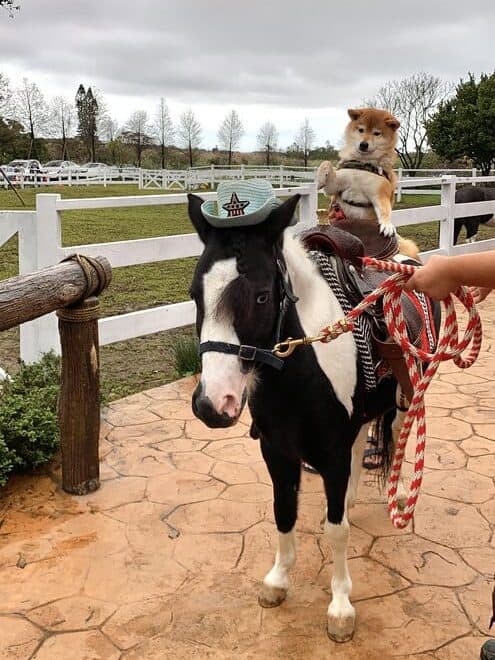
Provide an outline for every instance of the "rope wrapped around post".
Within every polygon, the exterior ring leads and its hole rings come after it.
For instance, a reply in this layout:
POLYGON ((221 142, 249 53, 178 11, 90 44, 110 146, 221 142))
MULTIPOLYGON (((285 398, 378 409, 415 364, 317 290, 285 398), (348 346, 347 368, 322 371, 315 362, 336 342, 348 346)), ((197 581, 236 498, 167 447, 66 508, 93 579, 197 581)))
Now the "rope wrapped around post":
POLYGON ((76 261, 83 271, 86 281, 86 289, 81 300, 74 304, 61 308, 57 312, 62 353, 62 365, 61 386, 59 402, 59 419, 62 454, 62 486, 65 491, 78 495, 86 494, 99 488, 100 383, 99 372, 99 356, 98 323, 100 305, 97 297, 108 285, 111 279, 111 270, 98 260, 75 253, 63 261, 76 261))

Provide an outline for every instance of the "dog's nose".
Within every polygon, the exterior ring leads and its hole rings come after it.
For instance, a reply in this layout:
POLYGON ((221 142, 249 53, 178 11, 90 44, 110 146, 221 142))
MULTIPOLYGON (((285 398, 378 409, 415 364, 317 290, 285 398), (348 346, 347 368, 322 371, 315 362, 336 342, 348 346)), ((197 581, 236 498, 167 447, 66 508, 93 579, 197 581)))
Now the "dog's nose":
POLYGON ((364 152, 368 150, 368 142, 364 141, 362 141, 359 146, 359 149, 364 152))

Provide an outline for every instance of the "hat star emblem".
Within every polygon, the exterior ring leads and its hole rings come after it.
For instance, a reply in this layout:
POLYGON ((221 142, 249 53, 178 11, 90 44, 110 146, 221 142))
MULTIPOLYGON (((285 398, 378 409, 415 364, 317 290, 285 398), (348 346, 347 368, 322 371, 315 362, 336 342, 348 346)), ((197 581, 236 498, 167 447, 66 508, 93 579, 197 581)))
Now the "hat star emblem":
POLYGON ((223 204, 222 207, 228 213, 227 217, 236 217, 245 215, 244 209, 251 203, 247 200, 239 200, 237 193, 232 193, 230 202, 223 204))

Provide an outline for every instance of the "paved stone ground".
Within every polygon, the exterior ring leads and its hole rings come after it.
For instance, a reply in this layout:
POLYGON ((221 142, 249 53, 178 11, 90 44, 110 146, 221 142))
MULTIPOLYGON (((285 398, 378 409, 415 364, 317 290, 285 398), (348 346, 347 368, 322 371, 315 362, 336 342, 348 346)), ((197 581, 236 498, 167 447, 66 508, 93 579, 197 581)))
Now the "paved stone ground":
POLYGON ((77 499, 60 492, 56 475, 15 479, 0 501, 0 659, 72 660, 194 658, 322 658, 349 659, 407 657, 411 659, 464 660, 478 657, 490 617, 495 555, 493 531, 495 523, 495 358, 490 346, 495 339, 495 303, 485 303, 485 350, 476 366, 463 373, 447 364, 428 394, 428 441, 425 479, 413 529, 395 531, 386 515, 383 496, 367 473, 362 480, 358 502, 351 513, 350 568, 354 584, 353 597, 358 617, 355 638, 347 645, 337 645, 326 637, 326 619, 332 564, 329 548, 319 526, 324 502, 319 476, 304 475, 298 526, 299 555, 288 600, 277 609, 262 610, 256 601, 259 582, 272 563, 276 543, 269 479, 256 442, 249 438, 247 414, 235 428, 212 431, 193 418, 190 409, 192 378, 133 396, 110 406, 102 433, 102 487, 97 493, 77 499))

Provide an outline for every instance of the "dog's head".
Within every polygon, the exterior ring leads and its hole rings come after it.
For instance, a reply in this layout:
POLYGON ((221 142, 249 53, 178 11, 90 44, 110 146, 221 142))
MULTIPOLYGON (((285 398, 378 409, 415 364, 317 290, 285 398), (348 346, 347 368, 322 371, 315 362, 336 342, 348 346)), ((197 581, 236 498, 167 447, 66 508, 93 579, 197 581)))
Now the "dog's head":
POLYGON ((373 108, 365 108, 361 109, 349 109, 348 114, 351 120, 347 126, 345 136, 347 157, 357 158, 372 161, 379 160, 385 156, 393 155, 397 140, 397 133, 400 123, 394 116, 387 111, 373 108))

